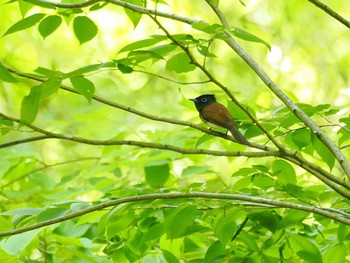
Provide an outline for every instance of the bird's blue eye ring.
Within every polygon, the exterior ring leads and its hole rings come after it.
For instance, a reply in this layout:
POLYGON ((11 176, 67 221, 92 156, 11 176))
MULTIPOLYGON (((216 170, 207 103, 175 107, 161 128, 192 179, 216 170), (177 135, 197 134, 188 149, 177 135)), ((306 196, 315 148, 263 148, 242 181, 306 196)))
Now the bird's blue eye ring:
POLYGON ((207 98, 203 98, 202 97, 201 102, 207 102, 207 98))

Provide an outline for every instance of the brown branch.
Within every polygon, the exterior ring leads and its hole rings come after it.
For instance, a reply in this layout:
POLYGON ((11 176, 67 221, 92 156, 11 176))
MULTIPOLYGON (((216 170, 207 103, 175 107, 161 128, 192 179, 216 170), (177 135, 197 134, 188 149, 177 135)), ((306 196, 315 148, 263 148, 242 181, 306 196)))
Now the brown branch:
POLYGON ((106 208, 116 206, 125 203, 139 202, 160 199, 166 200, 169 199, 197 198, 212 199, 236 201, 241 201, 259 204, 270 205, 280 208, 286 208, 303 211, 316 214, 350 226, 350 220, 347 215, 345 218, 342 214, 336 213, 314 206, 310 206, 287 202, 264 198, 235 194, 222 194, 206 192, 195 192, 183 193, 175 192, 173 193, 151 194, 124 197, 114 200, 109 201, 96 205, 52 219, 48 220, 29 226, 17 229, 0 232, 0 237, 10 236, 26 232, 43 227, 66 221, 93 212, 102 210, 106 208))

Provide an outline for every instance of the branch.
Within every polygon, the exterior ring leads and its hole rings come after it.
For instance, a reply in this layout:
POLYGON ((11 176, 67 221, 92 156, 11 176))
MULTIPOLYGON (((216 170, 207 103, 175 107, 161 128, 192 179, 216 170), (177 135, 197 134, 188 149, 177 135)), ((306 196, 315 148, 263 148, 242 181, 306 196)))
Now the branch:
MULTIPOLYGON (((345 191, 335 184, 341 185, 350 191, 350 183, 343 180, 339 178, 334 176, 320 167, 295 154, 295 153, 282 148, 283 153, 280 157, 289 161, 301 167, 315 176, 320 180, 340 194, 346 198, 350 198, 348 191, 345 191)), ((151 120, 169 123, 179 125, 191 127, 201 131, 205 133, 220 137, 228 140, 235 141, 232 137, 203 127, 192 123, 186 122, 180 120, 161 117, 145 113, 137 110, 105 99, 94 95, 93 100, 97 101, 106 105, 126 111, 151 120)), ((11 72, 19 76, 31 79, 36 81, 43 82, 46 80, 9 68, 6 68, 11 72)), ((269 147, 262 145, 251 143, 252 147, 263 150, 268 151, 274 151, 269 147)), ((61 88, 66 91, 78 94, 77 91, 67 86, 62 85, 61 88)), ((9 145, 19 144, 22 142, 18 140, 18 143, 14 142, 9 143, 9 145)), ((7 146, 7 144, 2 144, 0 148, 7 146)))
POLYGON ((350 225, 350 220, 348 217, 338 213, 334 213, 315 206, 309 206, 288 202, 274 200, 265 198, 234 194, 222 194, 206 192, 197 192, 183 193, 175 192, 173 193, 151 194, 124 197, 114 200, 109 201, 96 205, 52 219, 48 220, 29 226, 17 229, 0 232, 0 237, 15 235, 43 227, 66 221, 96 211, 102 210, 106 208, 119 205, 125 203, 140 202, 149 200, 164 199, 162 200, 170 199, 199 198, 237 201, 241 201, 274 206, 281 208, 288 208, 307 212, 317 214, 322 216, 342 223, 346 225, 350 225))
MULTIPOLYGON (((201 149, 188 149, 171 145, 158 143, 136 141, 130 140, 96 140, 88 139, 80 137, 57 133, 51 132, 48 131, 31 124, 24 124, 28 127, 35 131, 44 135, 43 139, 52 138, 64 140, 71 141, 84 144, 93 145, 113 146, 118 145, 124 145, 137 146, 143 148, 149 148, 167 150, 176 152, 184 154, 203 154, 217 156, 225 156, 236 157, 240 156, 253 157, 251 158, 257 157, 280 156, 280 151, 250 152, 238 152, 220 151, 201 149)), ((8 116, 0 112, 0 117, 14 122, 23 124, 20 119, 8 116)))
MULTIPOLYGON (((133 108, 105 99, 96 95, 91 98, 94 100, 109 106, 120 109, 151 120, 156 121, 167 123, 194 128, 207 134, 223 138, 231 141, 236 142, 234 138, 225 134, 215 131, 211 129, 208 129, 200 125, 195 124, 191 122, 170 118, 165 117, 161 117, 143 112, 133 108)), ((9 71, 19 76, 34 80, 35 81, 44 82, 47 80, 28 74, 24 73, 8 67, 6 67, 9 71)), ((265 145, 255 144, 257 143, 251 143, 250 146, 257 149, 268 151, 272 151, 272 148, 265 145)), ((80 94, 75 90, 65 85, 61 85, 61 89, 76 94, 80 94)))
MULTIPOLYGON (((46 4, 60 8, 72 9, 77 8, 87 7, 95 4, 100 2, 103 3, 107 2, 115 5, 120 6, 138 13, 143 14, 152 14, 179 21, 184 23, 191 24, 196 22, 197 23, 201 22, 202 23, 206 23, 199 19, 193 19, 166 12, 148 8, 141 6, 129 3, 125 1, 117 0, 90 0, 82 2, 71 3, 61 2, 57 2, 46 0, 37 0, 38 2, 46 4)), ((34 2, 29 2, 32 4, 34 2)))
MULTIPOLYGON (((333 154, 341 166, 343 170, 350 181, 350 165, 348 161, 338 147, 334 143, 307 114, 306 114, 275 84, 258 64, 253 59, 249 54, 236 43, 232 37, 225 41, 251 68, 266 85, 295 115, 309 127, 311 131, 313 131, 320 140, 333 154)), ((229 25, 224 15, 221 10, 211 3, 210 1, 206 0, 220 20, 223 26, 229 31, 230 29, 229 25)))
POLYGON ((243 110, 256 125, 266 134, 270 141, 271 141, 280 149, 282 148, 278 142, 275 139, 258 121, 232 94, 229 90, 206 69, 206 67, 200 64, 186 46, 185 46, 179 41, 172 36, 166 29, 156 18, 151 15, 149 15, 154 22, 155 22, 171 41, 182 49, 187 55, 190 59, 192 64, 193 64, 203 72, 209 79, 212 82, 222 89, 231 99, 239 108, 243 110))
POLYGON ((334 18, 347 27, 350 28, 350 22, 333 10, 325 4, 317 0, 308 0, 308 1, 316 6, 334 18))

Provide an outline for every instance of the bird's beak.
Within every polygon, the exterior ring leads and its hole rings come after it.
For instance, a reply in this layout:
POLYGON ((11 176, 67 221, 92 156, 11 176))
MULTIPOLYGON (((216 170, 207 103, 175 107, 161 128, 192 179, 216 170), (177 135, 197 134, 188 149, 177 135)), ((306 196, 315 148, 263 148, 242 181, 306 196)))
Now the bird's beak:
POLYGON ((197 102, 197 99, 193 98, 188 99, 192 101, 194 102, 197 102))

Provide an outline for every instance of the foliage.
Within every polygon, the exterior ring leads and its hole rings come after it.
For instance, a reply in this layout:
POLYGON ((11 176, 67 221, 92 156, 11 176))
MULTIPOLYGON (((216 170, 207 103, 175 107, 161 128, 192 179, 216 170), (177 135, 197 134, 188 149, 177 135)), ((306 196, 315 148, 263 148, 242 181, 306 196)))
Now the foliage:
POLYGON ((1 142, 0 185, 1 193, 0 230, 0 257, 7 262, 284 262, 349 262, 349 206, 350 190, 348 89, 349 47, 346 36, 349 22, 334 10, 348 10, 348 6, 340 1, 331 8, 317 1, 224 1, 198 0, 195 4, 179 1, 114 0, 103 2, 92 0, 81 2, 27 1, 12 1, 2 4, 4 17, 0 43, 0 120, 1 142), (188 99, 206 93, 215 93, 219 101, 228 107, 251 146, 238 145, 230 135, 207 128, 201 124, 194 106, 188 99))

